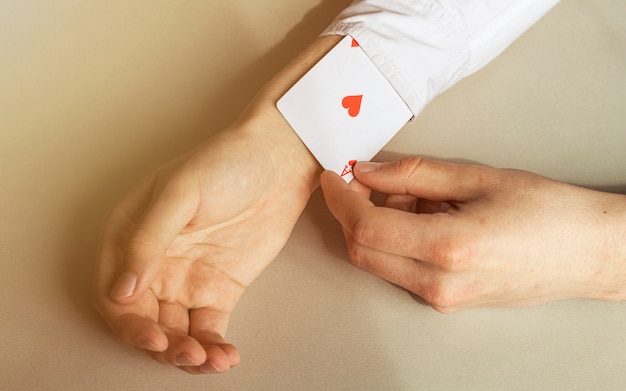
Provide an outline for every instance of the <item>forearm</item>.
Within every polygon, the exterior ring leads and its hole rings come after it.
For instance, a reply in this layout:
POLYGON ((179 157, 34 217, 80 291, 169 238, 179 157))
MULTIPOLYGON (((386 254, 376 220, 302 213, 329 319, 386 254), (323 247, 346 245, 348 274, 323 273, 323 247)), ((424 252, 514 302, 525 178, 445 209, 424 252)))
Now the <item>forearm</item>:
POLYGON ((290 174, 302 180, 309 192, 316 187, 320 166, 276 108, 276 102, 292 86, 325 54, 346 34, 354 36, 377 67, 407 104, 415 116, 437 95, 461 79, 486 64, 521 34, 554 5, 558 0, 541 0, 527 1, 507 0, 497 4, 468 5, 454 0, 417 2, 406 0, 364 0, 355 2, 337 17, 324 34, 330 34, 319 38, 267 84, 241 118, 239 125, 255 134, 261 133, 264 140, 271 141, 271 145, 264 144, 266 149, 279 150, 279 164, 289 164, 290 174))
POLYGON ((599 272, 594 273, 593 277, 598 287, 603 287, 594 298, 609 300, 626 300, 626 195, 606 193, 595 193, 598 197, 596 212, 597 218, 595 222, 596 229, 592 230, 597 235, 596 240, 600 244, 596 254, 596 258, 601 267, 599 272))

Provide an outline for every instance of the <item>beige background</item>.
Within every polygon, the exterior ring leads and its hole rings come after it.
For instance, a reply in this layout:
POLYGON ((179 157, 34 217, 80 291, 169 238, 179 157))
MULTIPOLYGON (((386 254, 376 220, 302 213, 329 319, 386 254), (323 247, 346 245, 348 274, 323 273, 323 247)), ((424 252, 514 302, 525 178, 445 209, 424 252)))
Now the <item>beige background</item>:
MULTIPOLYGON (((348 1, 278 0, 235 1, 117 0, 0 0, 0 390, 71 390, 152 389, 273 390, 622 389, 626 383, 626 304, 573 300, 527 309, 476 310, 443 316, 402 291, 347 264, 341 232, 316 192, 285 249, 245 294, 232 317, 228 338, 241 350, 243 363, 225 376, 194 377, 156 363, 117 342, 90 305, 90 288, 99 223, 108 208, 148 171, 177 156, 229 123, 250 99, 258 88, 312 39, 348 1)), ((492 64, 439 97, 386 147, 382 159, 407 153, 526 169, 577 184, 626 193, 626 3, 620 0, 571 0, 563 2, 492 64)))

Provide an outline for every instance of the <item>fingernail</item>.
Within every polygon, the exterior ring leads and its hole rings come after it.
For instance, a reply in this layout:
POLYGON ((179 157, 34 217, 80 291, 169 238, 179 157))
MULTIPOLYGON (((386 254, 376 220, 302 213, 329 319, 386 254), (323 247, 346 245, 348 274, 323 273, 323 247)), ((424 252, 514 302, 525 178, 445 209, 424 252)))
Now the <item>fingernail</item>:
POLYGON ((209 360, 208 363, 206 363, 200 367, 200 371, 207 374, 214 373, 222 373, 223 371, 217 368, 213 362, 209 360))
POLYGON ((139 341, 138 345, 143 349, 155 352, 159 351, 159 349, 157 345, 153 342, 150 340, 143 340, 139 341))
POLYGON ((185 353, 181 353, 175 357, 174 361, 177 366, 192 366, 196 365, 194 361, 185 353))
POLYGON ((122 273, 118 279, 111 293, 111 297, 114 299, 123 299, 132 296, 135 290, 137 282, 137 278, 134 274, 130 273, 122 273))
POLYGON ((220 369, 212 362, 214 361, 209 361, 209 362, 216 372, 217 371, 218 373, 222 373, 224 371, 220 369))
POLYGON ((359 171, 363 173, 373 172, 374 171, 378 169, 381 165, 381 163, 373 162, 360 162, 356 164, 355 168, 359 171))
POLYGON ((230 361, 231 366, 235 366, 239 364, 240 358, 239 353, 238 353, 235 351, 228 353, 229 363, 230 361))

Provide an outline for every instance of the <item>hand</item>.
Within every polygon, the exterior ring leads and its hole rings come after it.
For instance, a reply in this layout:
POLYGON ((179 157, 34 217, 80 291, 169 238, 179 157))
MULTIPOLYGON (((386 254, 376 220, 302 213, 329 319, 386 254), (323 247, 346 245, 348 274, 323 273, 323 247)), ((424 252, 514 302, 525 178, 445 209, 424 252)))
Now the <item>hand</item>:
POLYGON ((230 313, 245 289, 277 254, 285 243, 317 180, 317 166, 308 153, 286 144, 287 136, 271 137, 272 132, 257 134, 244 124, 222 133, 200 146, 196 150, 164 167, 149 176, 114 209, 104 229, 96 274, 95 305, 122 341, 147 352, 158 362, 177 366, 191 373, 225 372, 241 360, 238 351, 224 340, 230 313), (311 180, 307 181, 304 172, 312 169, 311 180))
POLYGON ((343 227, 351 260, 354 264, 413 292, 428 301, 437 311, 450 312, 473 307, 531 305, 559 299, 579 297, 626 300, 626 196, 599 192, 561 183, 523 171, 501 170, 471 165, 458 165, 416 158, 407 158, 393 163, 358 163, 354 169, 356 180, 349 185, 335 174, 327 171, 322 174, 321 183, 328 206, 343 227), (376 207, 369 199, 371 189, 388 195, 384 207, 376 207))

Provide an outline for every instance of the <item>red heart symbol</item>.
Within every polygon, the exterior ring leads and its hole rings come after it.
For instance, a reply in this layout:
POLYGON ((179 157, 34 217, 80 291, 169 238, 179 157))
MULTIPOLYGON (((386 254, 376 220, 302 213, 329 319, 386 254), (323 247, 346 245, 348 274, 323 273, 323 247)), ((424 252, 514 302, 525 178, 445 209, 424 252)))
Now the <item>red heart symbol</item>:
POLYGON ((361 106, 362 99, 362 95, 356 95, 352 96, 348 96, 344 97, 342 101, 342 106, 347 109, 348 109, 348 113, 351 117, 355 117, 359 114, 361 106))

